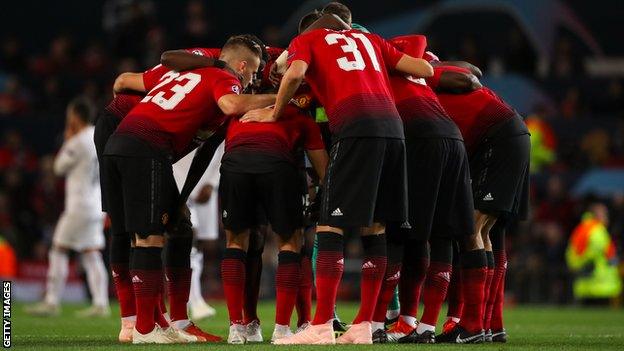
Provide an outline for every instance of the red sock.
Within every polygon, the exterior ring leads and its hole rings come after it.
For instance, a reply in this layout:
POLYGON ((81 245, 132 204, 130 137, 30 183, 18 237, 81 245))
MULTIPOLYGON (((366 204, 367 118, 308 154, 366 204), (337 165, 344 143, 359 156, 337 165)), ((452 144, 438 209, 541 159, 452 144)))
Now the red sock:
POLYGON ((278 255, 278 264, 276 278, 276 314, 275 323, 281 325, 290 325, 290 320, 296 301, 299 287, 301 280, 301 254, 289 251, 280 251, 278 255))
POLYGON ((487 276, 487 267, 482 267, 480 268, 462 268, 461 272, 462 276, 462 291, 464 303, 460 325, 470 333, 475 333, 480 332, 483 328, 483 308, 484 302, 483 298, 484 292, 484 288, 487 276))
POLYGON ((486 251, 487 263, 486 280, 484 288, 484 300, 483 309, 484 307, 483 318, 484 318, 483 325, 485 330, 489 329, 489 323, 491 312, 491 308, 489 302, 490 293, 492 288, 493 282, 493 278, 495 270, 494 267, 494 259, 493 255, 491 251, 486 251))
POLYGON ((503 329, 503 313, 504 301, 505 279, 507 267, 507 259, 505 250, 495 251, 495 270, 494 279, 498 282, 495 292, 494 290, 495 299, 493 303, 491 315, 490 328, 497 331, 503 329))
POLYGON ((362 240, 364 255, 362 267, 360 306, 358 313, 354 319, 353 324, 372 321, 379 294, 387 266, 386 245, 385 234, 364 236, 363 235, 362 240))
POLYGON ((154 315, 159 303, 159 295, 162 285, 162 266, 161 255, 162 249, 153 247, 138 247, 134 249, 132 267, 131 271, 133 286, 135 294, 137 315, 136 322, 136 329, 142 334, 146 334, 152 331, 155 325, 154 315))
POLYGON ((415 259, 409 256, 409 253, 406 253, 401 270, 401 279, 399 283, 399 296, 401 315, 417 317, 418 311, 418 307, 420 299, 422 286, 425 279, 427 270, 429 265, 429 257, 423 257, 415 259))
POLYGON ((324 324, 333 319, 333 316, 337 292, 344 269, 343 245, 343 236, 339 234, 328 232, 317 232, 318 246, 318 253, 316 261, 316 287, 317 305, 312 325, 324 324))
POLYGON ((190 283, 192 271, 189 267, 166 267, 166 280, 169 305, 169 314, 172 321, 183 320, 189 319, 187 312, 187 307, 190 289, 190 283))
POLYGON ((373 317, 373 321, 378 322, 384 322, 385 320, 388 304, 392 299, 395 289, 399 282, 401 266, 400 262, 388 263, 385 275, 382 284, 377 303, 373 317))
POLYGON ((230 324, 243 324, 243 307, 245 276, 245 264, 246 254, 244 250, 227 248, 224 253, 223 259, 221 263, 221 272, 223 288, 225 294, 230 320, 230 324))
POLYGON ((259 320, 257 313, 257 308, 263 263, 262 258, 263 248, 253 250, 248 250, 245 265, 245 272, 246 272, 244 300, 243 304, 244 324, 247 324, 255 320, 259 320))
POLYGON ((447 297, 448 309, 447 313, 447 317, 452 318, 456 318, 461 319, 462 315, 463 304, 463 300, 461 284, 461 274, 459 266, 453 266, 452 270, 451 279, 448 289, 447 297))
POLYGON ((422 322, 429 325, 436 326, 441 308, 446 296, 452 273, 452 265, 448 263, 431 261, 424 285, 424 293, 423 295, 424 309, 421 321, 422 322))
POLYGON ((111 268, 113 281, 120 307, 120 313, 122 318, 136 315, 136 309, 134 292, 128 264, 111 264, 111 268))
POLYGON ((161 328, 165 328, 169 327, 169 323, 168 322, 164 316, 164 313, 166 313, 166 305, 164 299, 164 294, 161 290, 161 292, 158 297, 159 303, 155 311, 154 317, 155 319, 156 324, 158 324, 161 328))
POLYGON ((298 317, 297 325, 298 327, 307 322, 311 321, 311 311, 312 295, 313 277, 311 261, 309 256, 303 255, 301 261, 301 272, 302 276, 297 296, 296 308, 298 317))

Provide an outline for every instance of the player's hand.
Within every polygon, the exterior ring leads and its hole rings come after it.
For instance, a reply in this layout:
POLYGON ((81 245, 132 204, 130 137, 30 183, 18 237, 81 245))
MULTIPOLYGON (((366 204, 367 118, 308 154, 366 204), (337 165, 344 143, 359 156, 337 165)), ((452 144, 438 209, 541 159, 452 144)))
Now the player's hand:
POLYGON ((283 75, 278 72, 278 68, 276 63, 274 62, 271 67, 269 73, 269 80, 274 87, 279 87, 283 75))
POLYGON ((265 108, 261 109, 257 109, 249 111, 243 115, 239 120, 244 123, 253 122, 275 122, 276 120, 273 115, 274 111, 273 108, 265 108))
POLYGON ((213 186, 211 185, 205 185, 200 189, 199 193, 195 199, 195 202, 201 204, 207 203, 210 199, 213 191, 213 186))
POLYGON ((319 221, 322 195, 322 187, 320 187, 317 192, 314 198, 306 208, 305 210, 305 214, 312 223, 315 223, 319 221))

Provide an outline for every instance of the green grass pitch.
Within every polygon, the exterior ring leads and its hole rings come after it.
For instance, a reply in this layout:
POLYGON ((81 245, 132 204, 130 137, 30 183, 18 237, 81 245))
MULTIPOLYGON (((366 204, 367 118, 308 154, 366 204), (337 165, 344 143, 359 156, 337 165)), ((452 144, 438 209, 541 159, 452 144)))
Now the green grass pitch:
MULTIPOLYGON (((194 349, 231 350, 273 350, 278 347, 287 350, 406 350, 410 349, 431 350, 464 350, 468 349, 505 350, 624 350, 624 310, 536 307, 515 307, 506 310, 506 326, 509 336, 508 344, 454 345, 406 345, 388 344, 384 345, 312 346, 287 347, 274 346, 269 343, 245 345, 210 344, 141 346, 121 345, 116 342, 119 325, 117 305, 113 311, 113 316, 107 319, 77 319, 73 317, 74 311, 85 306, 64 306, 62 316, 52 318, 38 318, 25 315, 23 311, 24 304, 12 304, 12 336, 13 348, 17 350, 111 350, 127 349, 188 350, 194 349)), ((208 331, 226 337, 228 329, 227 312, 223 302, 215 305, 219 314, 213 319, 201 321, 197 324, 208 331)), ((270 338, 273 326, 274 306, 273 302, 262 302, 259 307, 265 341, 270 338)), ((354 317, 356 305, 344 302, 339 304, 339 315, 347 321, 354 317)))

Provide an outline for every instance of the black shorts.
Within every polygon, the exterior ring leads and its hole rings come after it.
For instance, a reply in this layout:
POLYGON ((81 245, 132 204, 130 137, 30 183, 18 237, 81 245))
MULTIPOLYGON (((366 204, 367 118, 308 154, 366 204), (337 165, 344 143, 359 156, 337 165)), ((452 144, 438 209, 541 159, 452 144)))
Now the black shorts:
MULTIPOLYGON (((102 159, 106 143, 110 137, 115 131, 121 120, 119 117, 106 110, 102 110, 98 115, 95 123, 94 136, 94 143, 96 148, 96 152, 99 164, 100 179, 103 179, 102 167, 103 161, 102 159)), ((106 207, 105 196, 102 196, 102 210, 106 213, 106 207)), ((101 188, 102 195, 105 189, 101 188)))
POLYGON ((417 238, 428 240, 432 235, 451 238, 474 234, 474 213, 473 200, 470 182, 470 171, 464 143, 460 140, 444 138, 414 138, 406 140, 407 154, 409 201, 409 223, 411 227, 409 237, 413 239, 417 238))
POLYGON ((403 222, 407 220, 407 179, 405 143, 402 139, 374 137, 352 137, 338 140, 332 147, 324 185, 319 224, 342 228, 351 227, 369 227, 375 222, 385 223, 390 222, 403 222))
POLYGON ((525 219, 528 213, 529 189, 530 141, 530 135, 525 134, 521 135, 510 136, 485 140, 475 152, 470 161, 475 208, 481 212, 498 216, 505 214, 510 214, 520 219, 525 219))
POLYGON ((104 155, 102 168, 103 172, 102 187, 106 196, 108 206, 107 211, 111 219, 112 230, 118 233, 124 232, 135 233, 142 237, 153 235, 164 234, 167 230, 173 215, 179 213, 178 202, 179 192, 173 176, 171 163, 160 158, 108 155, 104 155))
POLYGON ((273 231, 283 239, 288 240, 296 230, 303 226, 303 198, 301 192, 301 178, 297 169, 291 165, 283 164, 276 167, 275 171, 268 173, 239 173, 221 169, 221 177, 219 187, 219 194, 222 210, 222 219, 225 229, 237 232, 264 224, 259 214, 264 214, 273 231))

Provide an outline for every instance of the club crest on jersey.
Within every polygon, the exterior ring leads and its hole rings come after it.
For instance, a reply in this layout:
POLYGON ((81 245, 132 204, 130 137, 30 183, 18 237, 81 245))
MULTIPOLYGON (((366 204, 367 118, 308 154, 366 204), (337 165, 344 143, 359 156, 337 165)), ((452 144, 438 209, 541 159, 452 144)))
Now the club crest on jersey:
POLYGON ((240 87, 237 85, 233 85, 231 89, 235 94, 239 95, 240 93, 240 87))

